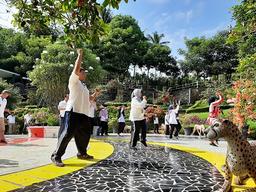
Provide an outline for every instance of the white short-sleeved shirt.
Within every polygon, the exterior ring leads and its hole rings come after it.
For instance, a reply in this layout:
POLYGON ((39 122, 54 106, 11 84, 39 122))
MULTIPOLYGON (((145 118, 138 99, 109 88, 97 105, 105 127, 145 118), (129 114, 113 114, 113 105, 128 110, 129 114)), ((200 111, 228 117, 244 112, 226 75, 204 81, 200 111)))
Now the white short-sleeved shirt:
POLYGON ((125 123, 125 118, 121 110, 121 114, 119 118, 118 117, 118 122, 121 123, 125 123))
POLYGON ((33 119, 32 115, 28 114, 26 114, 25 116, 24 114, 24 118, 25 124, 31 123, 29 122, 33 119))
POLYGON ((144 120, 145 118, 144 114, 145 110, 143 109, 146 107, 147 101, 145 100, 140 101, 135 97, 133 98, 132 99, 131 103, 130 118, 128 118, 132 121, 137 121, 144 120))
POLYGON ((158 117, 154 117, 154 124, 159 124, 159 120, 158 117))
POLYGON ((64 101, 60 101, 58 105, 58 108, 60 113, 60 117, 64 117, 65 111, 67 105, 67 101, 63 100, 64 101))
POLYGON ((5 108, 7 104, 7 100, 4 98, 0 97, 0 118, 4 118, 4 114, 5 108))
POLYGON ((15 123, 15 116, 11 115, 10 115, 8 116, 7 117, 8 123, 16 124, 15 123))
POLYGON ((70 93, 68 103, 67 101, 66 111, 71 111, 73 108, 73 112, 84 114, 88 116, 89 116, 89 109, 90 105, 89 96, 89 91, 86 86, 86 85, 82 83, 79 79, 79 76, 74 73, 76 72, 72 72, 72 73, 69 80, 69 85, 68 85, 70 93))
POLYGON ((177 109, 171 109, 173 110, 169 110, 169 124, 178 124, 176 117, 177 112, 178 113, 177 109))
POLYGON ((169 114, 166 114, 165 117, 165 125, 169 125, 169 114))
POLYGON ((97 108, 96 103, 97 102, 91 101, 90 100, 89 114, 88 116, 92 118, 96 117, 95 116, 95 112, 97 108))

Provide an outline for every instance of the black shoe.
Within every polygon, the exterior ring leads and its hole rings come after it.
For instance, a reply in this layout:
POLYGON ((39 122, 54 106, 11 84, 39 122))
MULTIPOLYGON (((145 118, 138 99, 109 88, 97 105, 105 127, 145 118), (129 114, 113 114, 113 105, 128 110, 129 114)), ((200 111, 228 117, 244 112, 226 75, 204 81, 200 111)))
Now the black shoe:
POLYGON ((7 144, 7 141, 5 140, 1 140, 0 143, 4 143, 7 144))
POLYGON ((214 143, 210 143, 210 145, 217 147, 218 147, 218 145, 214 143))
POLYGON ((130 149, 135 150, 137 150, 136 146, 130 146, 130 149))
POLYGON ((147 145, 146 141, 141 141, 142 144, 146 147, 147 147, 147 145))
POLYGON ((84 155, 77 155, 77 158, 83 160, 94 159, 94 157, 90 155, 86 154, 84 155))
POLYGON ((64 167, 65 166, 61 159, 57 159, 53 156, 52 155, 51 159, 54 165, 58 166, 59 167, 64 167))

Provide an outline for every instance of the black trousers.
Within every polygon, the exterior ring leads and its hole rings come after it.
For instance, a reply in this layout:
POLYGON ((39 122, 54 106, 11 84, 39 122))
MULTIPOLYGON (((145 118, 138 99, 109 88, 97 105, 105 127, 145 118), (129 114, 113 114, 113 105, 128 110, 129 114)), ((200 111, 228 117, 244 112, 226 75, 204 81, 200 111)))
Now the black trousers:
POLYGON ((108 123, 109 122, 101 121, 101 134, 103 137, 103 134, 108 135, 108 123))
POLYGON ((93 127, 95 124, 95 119, 91 117, 89 117, 90 125, 90 133, 93 134, 93 127))
POLYGON ((58 139, 63 131, 64 127, 64 117, 60 117, 60 128, 58 134, 58 139))
POLYGON ((91 125, 90 124, 89 117, 83 114, 77 113, 71 111, 67 111, 65 112, 63 129, 58 140, 57 148, 53 154, 51 155, 53 156, 57 159, 61 159, 61 158, 64 154, 68 144, 73 137, 75 138, 75 142, 78 150, 78 154, 76 155, 85 155, 87 152, 87 148, 90 138, 90 129, 91 125))
POLYGON ((169 135, 169 125, 164 125, 166 126, 165 131, 165 135, 169 135))
POLYGON ((139 139, 139 134, 141 131, 141 141, 146 142, 146 135, 147 127, 145 119, 144 120, 136 121, 133 122, 133 127, 131 137, 131 143, 132 147, 135 147, 137 143, 137 142, 139 139))
POLYGON ((118 125, 118 134, 122 133, 124 130, 125 126, 125 122, 119 122, 118 125))
POLYGON ((173 132, 174 132, 174 136, 177 137, 181 128, 181 125, 179 121, 177 119, 178 124, 170 124, 170 138, 172 138, 173 132), (175 130, 175 133, 174 131, 175 130))
POLYGON ((154 133, 159 133, 159 124, 154 124, 154 133))

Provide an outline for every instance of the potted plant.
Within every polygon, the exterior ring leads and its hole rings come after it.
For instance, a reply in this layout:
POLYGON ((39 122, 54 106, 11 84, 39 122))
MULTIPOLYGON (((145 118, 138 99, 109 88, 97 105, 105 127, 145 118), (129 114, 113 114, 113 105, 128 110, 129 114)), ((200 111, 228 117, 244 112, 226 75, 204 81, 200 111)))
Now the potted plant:
POLYGON ((191 117, 193 116, 186 114, 182 116, 181 115, 180 119, 182 126, 184 130, 184 134, 186 135, 190 135, 192 133, 193 129, 192 125, 191 124, 191 117))

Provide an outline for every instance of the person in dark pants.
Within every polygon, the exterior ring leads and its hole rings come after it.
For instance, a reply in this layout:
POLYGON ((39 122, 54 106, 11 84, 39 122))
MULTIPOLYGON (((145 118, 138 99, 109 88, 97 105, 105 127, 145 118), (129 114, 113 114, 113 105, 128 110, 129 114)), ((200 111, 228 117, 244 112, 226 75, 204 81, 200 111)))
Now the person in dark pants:
POLYGON ((136 149, 137 142, 139 139, 139 135, 141 131, 141 143, 145 146, 147 146, 146 141, 146 134, 147 128, 144 111, 145 108, 147 103, 146 98, 147 97, 143 96, 143 101, 141 98, 142 96, 141 89, 135 89, 132 94, 131 96, 132 100, 131 101, 130 120, 132 121, 133 127, 132 131, 130 144, 132 149, 136 149))
POLYGON ((169 124, 170 128, 170 139, 172 139, 174 130, 175 130, 175 131, 174 135, 177 140, 178 138, 179 127, 178 125, 177 116, 179 108, 179 103, 175 109, 174 109, 173 105, 170 105, 168 109, 169 113, 169 121, 167 121, 171 124, 169 124))
POLYGON ((159 119, 156 113, 154 116, 154 133, 158 133, 159 135, 159 119))
POLYGON ((60 121, 60 128, 58 133, 58 137, 59 139, 60 135, 62 132, 64 128, 64 119, 65 111, 68 99, 69 99, 69 94, 66 94, 64 98, 64 100, 60 101, 58 105, 58 109, 60 114, 59 113, 60 121))
POLYGON ((87 148, 90 138, 90 127, 91 127, 88 115, 89 115, 89 109, 90 101, 95 95, 90 96, 89 91, 86 86, 86 85, 82 83, 86 78, 86 72, 81 66, 83 53, 81 48, 77 50, 78 56, 74 68, 69 80, 69 85, 68 85, 70 93, 64 117, 64 127, 62 131, 58 140, 57 148, 53 153, 51 157, 52 162, 57 166, 61 167, 65 166, 61 159, 65 152, 67 146, 70 141, 74 136, 75 142, 78 150, 77 157, 79 159, 93 159, 93 156, 87 154, 87 148))
POLYGON ((124 112, 125 108, 124 106, 120 106, 118 110, 118 117, 117 115, 118 121, 118 134, 120 137, 120 133, 123 133, 125 126, 125 114, 124 112))
POLYGON ((93 127, 96 125, 95 112, 97 110, 96 99, 99 95, 100 93, 100 91, 96 89, 95 92, 94 98, 91 98, 90 100, 89 113, 88 117, 89 115, 89 118, 91 126, 90 131, 92 135, 93 133, 93 127))
POLYGON ((167 110, 165 117, 165 135, 169 135, 169 114, 167 110))
POLYGON ((108 111, 105 105, 102 105, 102 109, 101 109, 99 114, 100 118, 101 131, 101 135, 102 137, 104 133, 107 137, 108 135, 108 111))

